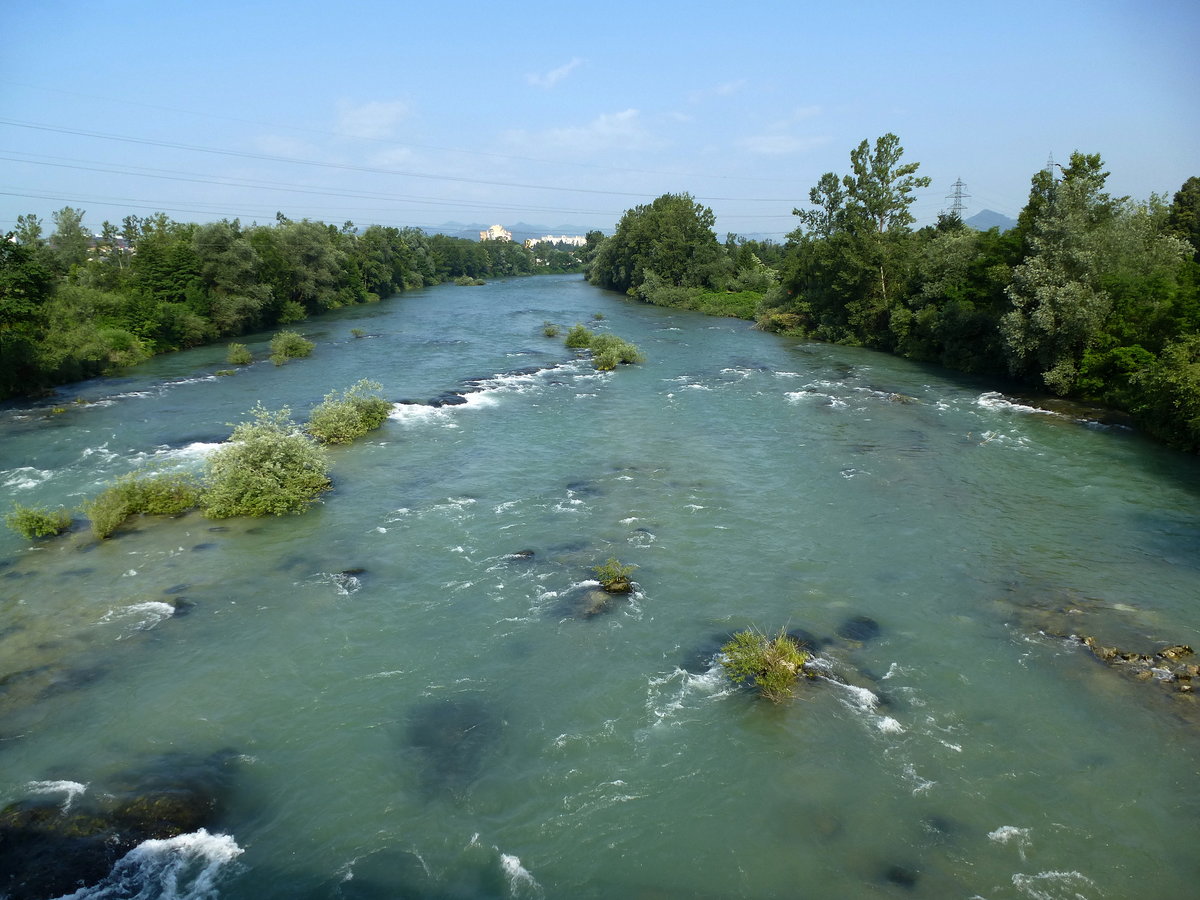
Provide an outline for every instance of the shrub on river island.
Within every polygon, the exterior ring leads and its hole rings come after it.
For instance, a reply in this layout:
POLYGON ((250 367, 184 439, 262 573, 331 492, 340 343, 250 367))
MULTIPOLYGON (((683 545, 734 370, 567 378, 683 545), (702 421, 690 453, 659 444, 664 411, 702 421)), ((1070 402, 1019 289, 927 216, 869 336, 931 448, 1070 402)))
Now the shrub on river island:
POLYGON ((629 577, 637 567, 636 565, 622 565, 616 557, 610 557, 604 564, 593 567, 593 571, 604 590, 611 593, 625 593, 632 590, 632 583, 629 577))
POLYGON ((237 343, 230 343, 227 350, 226 361, 231 365, 245 365, 250 364, 253 360, 253 356, 245 344, 237 343))
POLYGON ((285 330, 275 334, 270 343, 270 357, 276 366, 283 365, 288 359, 308 357, 316 345, 296 332, 285 330))
POLYGON ((61 534, 69 528, 72 520, 70 512, 63 507, 53 510, 41 507, 30 507, 17 503, 5 517, 6 526, 27 538, 46 537, 61 534))
POLYGON ((258 404, 252 411, 253 420, 236 425, 229 441, 210 455, 205 466, 205 490, 201 503, 205 514, 213 518, 277 515, 304 512, 330 484, 327 451, 291 420, 288 407, 274 412, 258 404))
POLYGON ((195 478, 188 473, 135 471, 120 477, 98 495, 82 504, 83 511, 90 521, 93 533, 100 539, 107 538, 130 517, 137 514, 158 515, 178 515, 198 505, 200 501, 201 489, 195 478))
POLYGON ((379 383, 363 379, 352 386, 338 397, 337 392, 330 392, 312 412, 305 430, 319 441, 326 444, 349 443, 381 425, 386 419, 391 409, 391 404, 377 393, 382 387, 379 383))
POLYGON ((735 634, 721 649, 721 665, 732 680, 741 683, 752 678, 754 687, 766 698, 774 702, 779 702, 792 696, 792 688, 802 673, 809 656, 783 629, 773 639, 753 628, 735 634))
POLYGON ((544 336, 551 338, 557 337, 561 332, 560 326, 552 322, 546 321, 543 326, 543 332, 544 336))
POLYGON ((581 324, 576 324, 569 331, 565 341, 567 347, 573 349, 591 349, 593 356, 593 362, 596 369, 605 371, 614 369, 618 364, 644 363, 644 356, 635 345, 609 333, 594 333, 581 324))

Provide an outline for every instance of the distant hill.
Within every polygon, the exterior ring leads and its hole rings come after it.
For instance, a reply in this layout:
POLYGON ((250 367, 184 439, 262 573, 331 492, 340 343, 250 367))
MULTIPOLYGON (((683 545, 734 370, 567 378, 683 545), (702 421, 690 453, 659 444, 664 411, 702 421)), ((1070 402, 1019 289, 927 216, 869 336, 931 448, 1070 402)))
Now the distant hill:
POLYGON ((991 210, 985 209, 964 220, 964 224, 977 230, 985 231, 994 227, 998 228, 1003 232, 1017 226, 1017 221, 1002 214, 991 210))
POLYGON ((593 230, 599 230, 611 235, 612 227, 597 229, 593 226, 574 225, 570 224, 549 226, 522 222, 511 224, 505 222, 469 223, 448 222, 438 226, 422 228, 426 233, 478 240, 480 232, 487 229, 493 224, 500 224, 513 233, 513 241, 520 243, 528 239, 536 239, 546 235, 584 235, 593 230))

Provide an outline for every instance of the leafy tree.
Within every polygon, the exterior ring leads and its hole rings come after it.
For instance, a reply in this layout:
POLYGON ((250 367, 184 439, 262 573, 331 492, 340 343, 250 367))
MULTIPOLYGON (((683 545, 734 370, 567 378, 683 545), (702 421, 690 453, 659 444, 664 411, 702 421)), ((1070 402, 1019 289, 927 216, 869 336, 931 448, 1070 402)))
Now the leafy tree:
POLYGON ((1189 178, 1175 194, 1169 212, 1168 225, 1173 232, 1188 242, 1193 249, 1193 260, 1200 264, 1200 177, 1193 176, 1189 178))
POLYGON ((1200 333, 1192 333, 1168 344, 1155 362, 1134 376, 1134 380, 1141 392, 1140 399, 1134 410, 1142 424, 1153 434, 1173 445, 1193 453, 1200 453, 1200 333))
POLYGON ((590 282, 606 288, 633 294, 650 272, 654 272, 664 285, 678 287, 707 287, 720 271, 722 252, 713 230, 715 218, 711 210, 696 203, 689 194, 664 194, 650 204, 638 206, 624 214, 613 236, 603 241, 592 260, 588 275, 590 282))
POLYGON ((87 261, 91 238, 83 226, 84 211, 67 206, 52 215, 55 225, 55 232, 50 236, 49 242, 63 271, 67 271, 76 266, 83 266, 87 261))
POLYGON ((44 329, 44 305, 53 292, 54 278, 34 246, 16 243, 0 235, 0 399, 41 387, 45 380, 39 361, 39 351, 44 329))

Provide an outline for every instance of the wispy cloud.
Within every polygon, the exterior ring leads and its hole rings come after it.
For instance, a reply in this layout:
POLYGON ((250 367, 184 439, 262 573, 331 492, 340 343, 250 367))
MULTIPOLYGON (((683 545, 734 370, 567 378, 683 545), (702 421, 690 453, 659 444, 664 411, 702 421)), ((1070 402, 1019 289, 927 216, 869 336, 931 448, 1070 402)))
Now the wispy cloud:
POLYGON ((777 134, 750 136, 741 139, 737 142, 743 149, 752 154, 768 156, 778 156, 799 153, 827 144, 831 139, 827 136, 811 136, 805 137, 777 134))
POLYGON ((722 98, 734 96, 744 90, 749 83, 745 78, 722 83, 708 88, 695 90, 689 93, 688 97, 691 102, 696 103, 712 97, 718 97, 722 98))
POLYGON ((339 103, 336 130, 340 133, 351 137, 373 139, 385 138, 393 136, 396 126, 410 114, 409 104, 399 100, 391 101, 372 101, 360 104, 353 104, 344 101, 339 103))
POLYGON ((570 73, 584 62, 583 58, 575 57, 565 64, 543 74, 539 73, 531 73, 526 75, 527 82, 534 86, 548 89, 554 87, 558 82, 567 77, 570 73))
POLYGON ((599 151, 615 148, 631 149, 655 146, 656 142, 643 126, 637 109, 630 108, 619 112, 601 114, 589 122, 579 125, 547 129, 539 132, 511 131, 505 134, 507 143, 527 149, 552 150, 582 156, 590 156, 599 151))

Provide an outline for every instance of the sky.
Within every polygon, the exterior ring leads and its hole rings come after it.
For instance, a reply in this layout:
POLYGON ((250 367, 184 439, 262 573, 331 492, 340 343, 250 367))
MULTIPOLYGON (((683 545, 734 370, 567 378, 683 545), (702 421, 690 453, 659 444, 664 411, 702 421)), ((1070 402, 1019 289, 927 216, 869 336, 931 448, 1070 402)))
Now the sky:
POLYGON ((1193 0, 1008 0, 1004 3, 890 2, 647 2, 572 3, 369 0, 341 4, 210 0, 206 3, 39 0, 7 4, 0 26, 0 232, 11 230, 20 214, 35 214, 52 231, 52 212, 68 205, 84 210, 87 228, 162 211, 177 221, 273 222, 277 213, 327 222, 435 227, 449 222, 612 229, 625 211, 665 193, 688 193, 716 213, 716 232, 784 239, 822 172, 848 173, 854 147, 891 131, 933 184, 918 192, 912 211, 922 226, 952 206, 956 180, 965 184, 964 217, 987 208, 1015 218, 1027 200, 1030 178, 1052 158, 1066 165, 1073 151, 1102 155, 1112 193, 1140 200, 1173 193, 1200 168, 1200 4, 1193 0))

